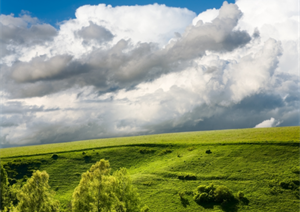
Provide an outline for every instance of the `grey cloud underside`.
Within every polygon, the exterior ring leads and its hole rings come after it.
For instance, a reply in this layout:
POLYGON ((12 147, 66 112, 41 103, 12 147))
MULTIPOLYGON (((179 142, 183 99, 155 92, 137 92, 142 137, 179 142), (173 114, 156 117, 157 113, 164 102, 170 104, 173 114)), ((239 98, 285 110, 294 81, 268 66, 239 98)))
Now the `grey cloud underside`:
MULTIPOLYGON (((142 82, 154 80, 164 74, 182 70, 188 66, 190 61, 204 55, 206 50, 221 52, 231 51, 248 43, 252 39, 246 31, 233 30, 242 14, 235 5, 224 5, 220 10, 220 15, 211 23, 202 24, 200 21, 196 26, 189 26, 179 39, 178 37, 164 48, 160 50, 154 43, 140 43, 133 46, 129 40, 121 40, 109 49, 105 50, 97 49, 93 51, 88 55, 79 59, 72 59, 72 56, 64 55, 60 55, 49 59, 39 58, 35 58, 28 62, 17 62, 11 68, 11 77, 16 85, 28 90, 24 91, 16 91, 10 90, 8 85, 8 91, 14 97, 24 97, 41 96, 70 88, 74 86, 82 87, 91 85, 99 89, 99 93, 120 89, 130 89, 142 82)), ((103 40, 110 40, 112 35, 107 30, 90 22, 90 26, 81 29, 78 34, 86 39, 96 39, 99 33, 104 36, 103 40)))
MULTIPOLYGON (((239 104, 234 105, 230 107, 226 107, 219 105, 214 106, 205 104, 197 107, 192 111, 187 113, 175 120, 170 120, 154 125, 146 125, 147 132, 153 133, 180 132, 190 131, 209 130, 235 129, 248 128, 252 128, 263 121, 273 117, 281 123, 277 126, 295 126, 299 125, 299 113, 298 108, 291 103, 288 103, 278 96, 273 94, 256 94, 242 100, 239 104)), ((294 103, 300 103, 295 101, 294 103)))
MULTIPOLYGON (((78 140, 120 136, 143 135, 150 134, 188 131, 211 130, 231 129, 248 128, 252 128, 263 121, 273 117, 280 122, 280 126, 289 126, 298 125, 299 121, 298 109, 294 104, 299 100, 288 101, 275 94, 258 93, 243 99, 240 103, 227 107, 219 105, 211 105, 203 104, 186 113, 169 120, 160 121, 150 124, 137 119, 131 118, 118 120, 113 124, 108 116, 102 124, 97 121, 97 117, 90 117, 87 112, 86 117, 82 117, 80 121, 76 122, 60 123, 32 122, 30 130, 31 134, 22 139, 28 143, 40 144, 47 143, 68 142, 78 140), (112 132, 109 126, 114 124, 119 129, 139 126, 140 130, 137 132, 128 131, 118 132, 112 132)), ((15 121, 12 119, 3 122, 4 125, 17 125, 24 122, 28 122, 30 118, 25 115, 14 116, 15 121), (21 121, 16 122, 17 119, 21 121)), ((1 142, 2 147, 14 146, 3 138, 1 142)))
POLYGON ((89 41, 90 40, 95 40, 101 43, 104 42, 110 41, 112 40, 114 36, 113 35, 110 31, 103 27, 95 24, 92 22, 90 22, 90 25, 86 27, 84 27, 76 33, 77 35, 85 40, 89 41))
POLYGON ((57 31, 54 27, 49 24, 39 24, 36 19, 29 16, 25 15, 20 18, 15 18, 11 16, 5 16, 1 15, 0 26, 1 30, 0 47, 1 45, 0 57, 5 57, 3 56, 9 55, 15 52, 14 48, 18 48, 21 46, 30 46, 44 43, 52 40, 57 35, 57 31))
POLYGON ((3 43, 7 44, 28 45, 42 43, 46 41, 51 40, 57 33, 56 29, 50 25, 48 24, 43 24, 33 25, 29 28, 25 28, 11 25, 4 25, 0 22, 1 31, 0 38, 3 43))
POLYGON ((40 107, 34 105, 32 106, 25 106, 20 102, 9 102, 8 104, 2 105, 1 106, 1 114, 24 114, 31 113, 42 112, 46 112, 58 110, 60 109, 58 108, 45 109, 44 106, 40 106, 40 107))

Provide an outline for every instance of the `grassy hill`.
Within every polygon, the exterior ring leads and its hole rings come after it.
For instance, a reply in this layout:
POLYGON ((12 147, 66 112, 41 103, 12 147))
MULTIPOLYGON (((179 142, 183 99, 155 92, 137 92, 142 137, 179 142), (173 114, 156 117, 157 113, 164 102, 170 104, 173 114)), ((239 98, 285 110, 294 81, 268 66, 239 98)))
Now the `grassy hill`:
POLYGON ((56 191, 56 198, 60 200, 63 209, 68 207, 74 189, 78 184, 82 173, 89 169, 91 165, 103 158, 109 160, 113 171, 121 167, 126 167, 129 171, 144 203, 148 205, 151 211, 273 211, 299 211, 299 145, 300 127, 283 127, 275 128, 228 130, 165 134, 120 138, 102 139, 55 144, 1 149, 0 153, 1 161, 7 170, 12 183, 19 179, 30 177, 32 170, 46 170, 49 175, 51 188, 56 191), (246 196, 245 201, 241 201, 229 208, 225 208, 220 205, 198 205, 193 199, 192 193, 198 185, 207 185, 211 183, 228 186, 235 193, 242 190, 246 196), (184 198, 180 200, 178 192, 185 192, 184 198), (210 150, 212 154, 207 154, 205 150, 210 150), (51 156, 58 155, 56 159, 51 156), (285 186, 292 184, 296 186, 285 186))

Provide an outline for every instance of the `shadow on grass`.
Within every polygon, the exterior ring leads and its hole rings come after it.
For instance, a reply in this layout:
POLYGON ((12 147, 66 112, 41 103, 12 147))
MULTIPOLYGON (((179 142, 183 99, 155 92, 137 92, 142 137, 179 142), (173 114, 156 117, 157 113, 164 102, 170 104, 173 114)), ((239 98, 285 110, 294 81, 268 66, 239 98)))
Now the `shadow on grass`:
POLYGON ((238 205, 239 201, 236 199, 233 200, 229 202, 226 202, 226 201, 220 204, 221 207, 223 211, 228 212, 237 212, 238 210, 238 205))
POLYGON ((85 155, 84 157, 85 163, 87 163, 91 162, 92 158, 91 156, 85 155))
MULTIPOLYGON (((213 209, 215 205, 219 205, 223 211, 228 212, 236 212, 238 211, 238 207, 239 201, 236 199, 233 200, 229 202, 226 201, 221 203, 212 202, 200 203, 196 203, 198 204, 204 208, 207 209, 213 209)), ((248 201, 247 202, 248 205, 249 201, 247 198, 243 198, 244 201, 248 201)))
POLYGON ((189 200, 185 198, 180 198, 181 202, 182 205, 184 205, 182 206, 186 208, 189 204, 190 206, 189 200))
POLYGON ((239 200, 245 205, 248 205, 249 204, 249 200, 246 198, 244 197, 239 200))

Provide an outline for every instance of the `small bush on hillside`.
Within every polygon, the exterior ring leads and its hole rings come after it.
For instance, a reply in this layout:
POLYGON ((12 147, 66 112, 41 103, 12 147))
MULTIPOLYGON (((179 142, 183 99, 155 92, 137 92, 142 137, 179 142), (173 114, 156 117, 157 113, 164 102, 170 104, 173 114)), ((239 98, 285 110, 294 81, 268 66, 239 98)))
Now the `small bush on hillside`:
POLYGON ((85 161, 86 162, 90 162, 92 160, 92 156, 88 155, 84 155, 84 157, 83 157, 85 161))
POLYGON ((198 186, 195 192, 194 191, 194 195, 193 199, 199 204, 208 203, 213 203, 217 204, 225 202, 227 202, 227 203, 235 200, 234 196, 232 192, 228 187, 224 186, 216 186, 213 184, 211 184, 207 186, 203 185, 198 186))
POLYGON ((162 150, 159 154, 160 155, 164 155, 170 153, 172 153, 174 151, 170 149, 164 149, 166 150, 162 150))
POLYGON ((51 157, 52 159, 57 160, 58 159, 58 155, 57 154, 53 154, 51 157))
POLYGON ((182 173, 178 174, 178 179, 183 180, 197 180, 197 178, 195 174, 187 173, 182 173))
POLYGON ((230 189, 229 191, 229 188, 225 186, 217 186, 213 194, 214 198, 215 201, 218 202, 222 202, 226 201, 229 202, 233 200, 234 198, 233 194, 232 193, 230 189))
POLYGON ((142 148, 144 149, 139 149, 139 152, 142 154, 148 154, 153 153, 157 150, 146 148, 142 148))
POLYGON ((211 154, 212 153, 211 150, 206 150, 207 155, 208 154, 211 154))
POLYGON ((297 188, 297 187, 294 182, 290 180, 285 180, 287 181, 283 181, 279 182, 279 186, 284 189, 289 189, 293 190, 297 188))

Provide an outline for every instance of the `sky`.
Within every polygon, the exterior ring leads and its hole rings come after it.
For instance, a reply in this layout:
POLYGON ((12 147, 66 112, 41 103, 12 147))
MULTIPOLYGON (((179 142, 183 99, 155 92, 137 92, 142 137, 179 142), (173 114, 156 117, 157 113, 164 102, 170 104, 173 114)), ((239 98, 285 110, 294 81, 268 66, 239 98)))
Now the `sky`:
MULTIPOLYGON (((7 1, 1 1, 1 14, 8 15, 12 13, 18 15, 23 11, 30 12, 32 16, 37 17, 42 21, 50 24, 56 27, 62 21, 75 18, 75 12, 78 7, 85 5, 97 5, 101 3, 115 7, 118 6, 124 6, 147 5, 156 3, 159 4, 163 4, 169 7, 175 7, 186 8, 198 14, 207 10, 207 9, 218 8, 222 5, 223 1, 221 0, 213 0, 209 1, 205 0, 188 0, 184 1, 166 0, 152 1, 154 0, 138 0, 140 1, 130 0, 123 1, 117 0, 109 0, 105 1, 93 0, 54 0, 48 1, 32 0, 28 1, 14 0, 7 1)), ((228 3, 234 3, 234 0, 229 0, 228 3)))
POLYGON ((1 121, 0 148, 53 143, 99 138, 193 131, 288 126, 299 126, 299 28, 299 2, 295 0, 266 0, 208 1, 161 1, 141 1, 137 4, 133 1, 53 1, 46 3, 33 0, 29 2, 11 0, 1 3, 0 27, 1 121))

